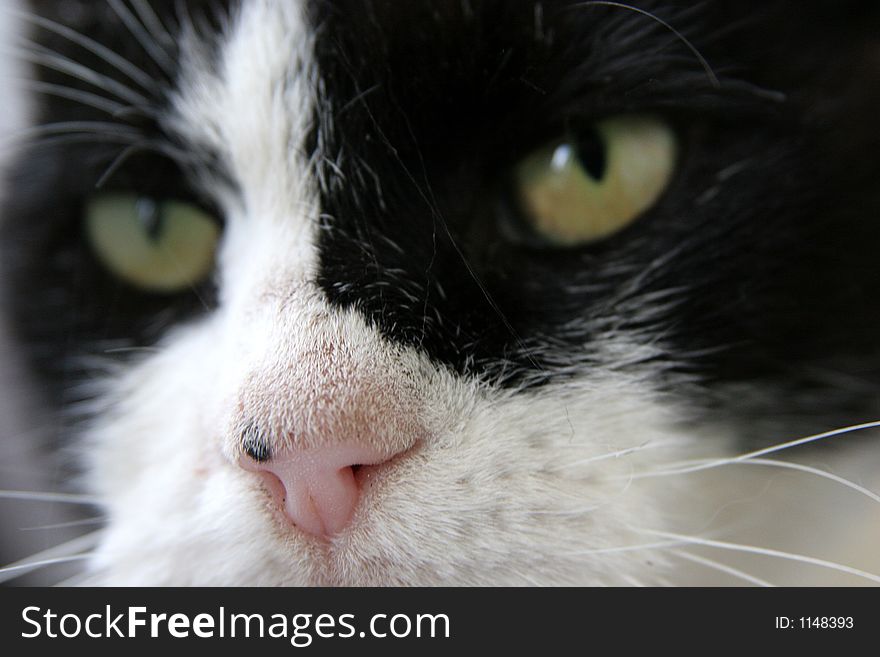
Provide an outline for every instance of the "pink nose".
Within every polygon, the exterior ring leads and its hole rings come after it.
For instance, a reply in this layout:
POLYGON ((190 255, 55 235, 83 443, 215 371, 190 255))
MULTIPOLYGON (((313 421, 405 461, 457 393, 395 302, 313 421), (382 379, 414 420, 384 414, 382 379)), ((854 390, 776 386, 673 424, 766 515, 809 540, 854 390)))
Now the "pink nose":
POLYGON ((277 503, 291 521, 301 530, 317 536, 328 537, 338 533, 346 527, 352 518, 360 496, 360 487, 355 474, 356 466, 378 465, 389 460, 394 456, 369 447, 342 444, 307 450, 284 450, 272 455, 242 456, 242 466, 263 476, 277 503))

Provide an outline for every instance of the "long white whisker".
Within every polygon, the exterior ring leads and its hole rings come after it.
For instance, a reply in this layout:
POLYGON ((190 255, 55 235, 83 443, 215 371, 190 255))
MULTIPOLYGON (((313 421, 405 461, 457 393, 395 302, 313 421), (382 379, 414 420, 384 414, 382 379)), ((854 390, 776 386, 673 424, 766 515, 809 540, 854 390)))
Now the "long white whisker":
POLYGON ((147 97, 129 87, 110 77, 97 72, 90 68, 75 61, 41 47, 19 45, 11 51, 11 55, 41 66, 54 70, 93 86, 131 104, 142 106, 149 106, 149 101, 147 97))
POLYGON ((141 22, 151 35, 161 44, 163 41, 165 45, 171 47, 174 43, 174 38, 170 31, 158 16, 148 0, 131 0, 131 5, 140 18, 141 22))
POLYGON ((748 545, 727 542, 648 529, 636 529, 642 533, 672 540, 679 540, 694 545, 698 545, 737 552, 747 553, 776 558, 812 565, 861 578, 880 584, 880 575, 875 574, 846 565, 805 555, 748 545))
POLYGON ((580 550, 569 554, 569 556, 581 556, 592 555, 613 554, 651 550, 667 549, 673 547, 680 547, 688 544, 688 541, 680 540, 665 540, 656 542, 598 548, 593 548, 586 550, 580 550))
POLYGON ((847 434, 871 429, 880 428, 880 421, 866 423, 847 427, 814 435, 733 457, 698 461, 696 465, 673 464, 667 469, 635 475, 639 478, 668 474, 686 474, 713 468, 758 459, 764 456, 776 453, 806 444, 812 443, 847 434))
MULTIPOLYGON (((842 477, 821 469, 797 463, 767 459, 751 459, 747 461, 736 461, 732 463, 721 464, 724 465, 745 465, 766 466, 797 471, 814 475, 834 482, 842 485, 861 494, 875 502, 880 503, 880 495, 862 486, 842 477)), ((680 474, 674 472, 670 473, 664 472, 662 476, 670 474, 680 474)), ((717 463, 710 467, 720 467, 717 463)))
POLYGON ((0 145, 8 145, 23 141, 30 141, 37 144, 42 143, 42 138, 57 136, 67 137, 78 136, 88 136, 95 141, 101 138, 119 138, 123 137, 128 141, 133 141, 143 136, 133 128, 123 125, 110 122, 92 121, 64 121, 34 126, 30 126, 5 135, 0 141, 0 145))
POLYGON ((54 493, 34 491, 24 491, 0 490, 0 499, 33 501, 59 503, 82 505, 97 505, 101 503, 97 498, 84 495, 60 493, 54 493))
POLYGON ((29 91, 71 100, 83 105, 114 115, 128 109, 130 106, 94 93, 75 88, 57 84, 27 79, 14 80, 15 85, 29 91))
POLYGON ((820 441, 839 436, 871 429, 880 428, 880 420, 871 422, 854 425, 817 434, 753 452, 738 457, 738 460, 746 460, 764 456, 807 444, 820 441))
MULTIPOLYGON (((134 136, 120 134, 116 135, 97 132, 81 132, 83 133, 49 136, 43 137, 28 143, 34 147, 44 147, 56 145, 79 143, 95 143, 93 142, 110 143, 129 144, 133 141, 134 136)), ((0 141, 0 147, 7 145, 0 141)))
POLYGON ((597 509, 602 508, 602 505, 595 505, 593 506, 583 507, 574 509, 570 509, 550 511, 534 511, 529 514, 533 516, 546 517, 576 517, 589 514, 595 512, 597 509))
POLYGON ((49 559, 41 561, 5 567, 0 569, 0 583, 8 581, 24 575, 30 572, 53 565, 87 560, 93 556, 92 554, 81 554, 72 556, 49 559))
POLYGON ((77 553, 94 548, 98 543, 102 534, 102 531, 95 531, 81 536, 6 566, 0 569, 0 583, 10 580, 30 572, 52 564, 88 558, 90 555, 77 553))
POLYGON ((797 463, 767 459, 753 459, 745 460, 735 459, 724 461, 715 461, 705 460, 693 462, 704 464, 681 468, 641 473, 634 475, 635 479, 653 478, 695 473, 724 466, 737 465, 774 467, 780 469, 787 469, 807 473, 842 485, 870 499, 875 502, 880 503, 880 494, 840 476, 821 469, 797 463))
POLYGON ((44 17, 27 12, 13 11, 14 15, 51 32, 67 40, 80 46, 95 55, 139 85, 145 90, 150 91, 154 90, 156 86, 155 80, 148 74, 114 51, 69 27, 44 17))
POLYGON ((104 519, 100 517, 96 517, 79 520, 32 527, 24 527, 20 528, 20 531, 46 531, 58 529, 62 529, 94 525, 103 523, 104 519))
POLYGON ((655 445, 651 446, 648 442, 644 444, 607 453, 570 463, 565 464, 564 468, 571 468, 578 467, 610 459, 620 458, 649 449, 663 447, 660 445, 655 445))
POLYGON ((724 573, 758 586, 772 588, 776 586, 764 580, 733 567, 704 557, 685 552, 677 551, 673 554, 678 557, 724 573))
POLYGON ((174 74, 175 68, 167 52, 157 46, 155 38, 120 0, 107 0, 110 7, 124 23, 129 31, 152 58, 169 76, 174 74))

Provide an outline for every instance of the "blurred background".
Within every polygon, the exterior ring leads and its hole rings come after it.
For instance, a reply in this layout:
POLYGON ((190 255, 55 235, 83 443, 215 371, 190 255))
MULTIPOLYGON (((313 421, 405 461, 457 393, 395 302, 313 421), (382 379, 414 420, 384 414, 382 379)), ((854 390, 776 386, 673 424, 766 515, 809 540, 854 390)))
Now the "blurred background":
MULTIPOLYGON (((76 562, 38 569, 24 568, 3 572, 1 568, 8 568, 23 559, 42 561, 54 559, 59 545, 95 528, 94 524, 81 524, 83 520, 96 515, 95 510, 77 505, 19 496, 19 492, 59 492, 71 490, 69 460, 50 447, 58 434, 58 419, 41 414, 34 402, 36 396, 18 360, 19 352, 10 341, 10 329, 3 316, 3 292, 0 284, 0 492, 0 582, 20 584, 53 584, 68 578, 78 570, 76 562)), ((9 86, 24 75, 10 56, 16 40, 15 25, 8 10, 18 4, 12 0, 0 0, 0 88, 7 91, 0 94, 0 174, 5 173, 14 151, 9 139, 25 122, 28 111, 18 94, 8 93, 9 86)), ((0 176, 0 195, 6 181, 0 176)))

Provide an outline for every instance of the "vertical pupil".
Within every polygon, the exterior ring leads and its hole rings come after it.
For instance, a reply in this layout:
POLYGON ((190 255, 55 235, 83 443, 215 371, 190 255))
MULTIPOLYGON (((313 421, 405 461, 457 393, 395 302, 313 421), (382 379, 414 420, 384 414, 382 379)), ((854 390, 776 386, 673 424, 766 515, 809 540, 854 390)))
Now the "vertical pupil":
POLYGON ((594 127, 578 135, 575 143, 576 145, 578 158, 581 164, 590 176, 596 181, 600 181, 604 178, 607 168, 607 151, 605 143, 598 131, 594 127))
POLYGON ((154 242, 158 241, 163 225, 163 215, 160 204, 153 199, 146 197, 142 197, 137 200, 135 206, 135 211, 138 219, 148 237, 154 242))

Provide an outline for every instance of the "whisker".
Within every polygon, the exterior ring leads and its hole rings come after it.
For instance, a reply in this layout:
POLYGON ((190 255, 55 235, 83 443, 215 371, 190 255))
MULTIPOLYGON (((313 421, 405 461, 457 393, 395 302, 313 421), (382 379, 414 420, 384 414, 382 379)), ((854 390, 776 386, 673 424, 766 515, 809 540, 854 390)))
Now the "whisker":
POLYGON ((624 3, 605 0, 589 0, 572 6, 576 7, 603 6, 627 10, 646 17, 654 21, 669 31, 685 45, 697 59, 704 70, 712 86, 718 90, 721 86, 719 80, 706 59, 688 38, 687 38, 678 30, 655 14, 640 8, 624 3))
POLYGON ((9 137, 15 139, 25 139, 33 137, 38 137, 44 134, 57 134, 86 132, 98 134, 106 133, 140 135, 135 128, 118 123, 103 121, 60 121, 32 126, 10 133, 9 137))
MULTIPOLYGON (((514 338, 523 354, 538 372, 546 373, 546 368, 542 367, 528 351, 524 340, 503 311, 458 242, 438 204, 431 184, 427 177, 427 169, 421 149, 417 147, 416 151, 419 161, 424 187, 416 175, 405 162, 383 130, 380 122, 374 114, 368 104, 362 101, 366 94, 359 88, 355 88, 366 112, 380 139, 387 145, 404 174, 430 211, 434 227, 434 242, 436 251, 436 229, 438 222, 457 256, 480 291, 484 299, 510 335, 514 338)), ((417 142, 414 131, 408 119, 404 116, 404 123, 413 140, 417 142)), ((430 272, 433 265, 435 253, 429 261, 426 276, 430 278, 430 272)), ((351 69, 348 62, 343 62, 351 69)))
POLYGON ((654 449, 664 447, 661 445, 651 445, 647 442, 641 445, 603 454, 574 462, 565 464, 564 468, 571 468, 578 467, 610 459, 622 458, 629 455, 650 449, 654 449))
MULTIPOLYGON (((51 69, 112 94, 117 98, 136 105, 146 106, 150 104, 149 99, 142 94, 112 78, 96 71, 65 56, 53 52, 37 44, 33 44, 29 47, 21 44, 11 51, 3 50, 8 53, 31 63, 51 69)), ((25 45, 32 43, 24 40, 25 45)))
POLYGON ((8 581, 24 575, 30 572, 53 565, 68 563, 90 559, 94 555, 90 553, 85 554, 62 557, 24 564, 16 565, 0 568, 0 583, 8 581))
POLYGON ((38 491, 24 491, 0 490, 0 499, 31 501, 46 502, 95 506, 101 503, 97 497, 75 494, 42 492, 38 491))
POLYGON ((88 526, 103 523, 104 519, 101 517, 94 517, 80 520, 33 527, 24 527, 20 528, 20 531, 45 531, 50 530, 71 528, 75 527, 88 526))
POLYGON ((96 121, 64 121, 34 126, 30 126, 5 135, 0 141, 0 146, 8 146, 24 141, 33 146, 51 143, 45 138, 60 137, 64 138, 73 137, 87 137, 91 141, 112 140, 118 138, 125 138, 126 143, 143 137, 140 133, 133 128, 116 123, 96 121))
POLYGON ((95 184, 95 189, 101 189, 105 184, 123 165, 129 158, 138 153, 153 150, 150 146, 150 141, 144 141, 126 146, 107 167, 95 184))
POLYGON ((764 456, 807 444, 820 441, 839 436, 880 427, 880 420, 871 422, 854 425, 817 434, 778 445, 746 454, 738 458, 744 460, 764 456))
MULTIPOLYGON (((115 135, 96 132, 84 132, 82 133, 52 136, 47 136, 34 141, 29 142, 29 146, 34 147, 44 147, 55 146, 79 143, 90 143, 99 142, 103 144, 115 143, 126 144, 130 144, 133 139, 132 135, 115 135)), ((0 141, 0 147, 9 145, 0 141)))
POLYGON ((138 19, 120 0, 107 0, 110 7, 122 21, 141 46, 169 77, 174 75, 175 68, 168 54, 156 45, 155 39, 138 19))
POLYGON ((871 422, 855 425, 817 434, 741 455, 736 457, 698 461, 696 465, 689 466, 685 464, 673 465, 668 469, 664 469, 653 473, 643 473, 636 477, 650 477, 655 475, 676 474, 686 474, 727 465, 756 460, 761 457, 790 449, 807 444, 817 442, 839 436, 880 427, 880 421, 871 422))
POLYGON ((722 572, 731 576, 761 587, 771 588, 775 588, 775 585, 755 576, 749 574, 743 571, 728 565, 700 556, 685 552, 678 551, 673 554, 679 558, 696 563, 717 571, 722 572))
POLYGON ((155 80, 147 73, 117 53, 89 37, 69 27, 47 18, 29 12, 11 11, 14 15, 55 34, 81 47, 95 55, 140 86, 145 90, 150 91, 154 90, 156 86, 155 80))
POLYGON ((580 550, 572 553, 568 553, 568 556, 580 556, 610 554, 615 554, 640 551, 665 549, 673 547, 680 547, 688 544, 688 541, 678 540, 665 540, 656 542, 598 548, 593 548, 585 550, 580 550))
POLYGON ((595 506, 584 507, 573 509, 568 509, 549 511, 534 511, 530 512, 530 516, 549 517, 576 517, 590 514, 603 506, 601 505, 593 505, 595 506))
MULTIPOLYGON (((797 463, 765 459, 750 459, 746 461, 737 460, 727 463, 719 464, 715 462, 695 471, 692 467, 685 472, 679 471, 662 471, 655 474, 646 473, 644 477, 666 476, 696 472, 725 465, 747 465, 766 466, 803 472, 829 480, 842 485, 861 494, 875 502, 880 503, 880 495, 856 483, 842 477, 821 469, 797 463)), ((636 475, 637 479, 642 475, 636 475)))
POLYGON ((636 531, 646 534, 673 540, 679 540, 692 545, 699 545, 724 550, 766 556, 811 565, 839 572, 880 584, 880 575, 872 573, 842 564, 810 556, 762 547, 734 543, 672 533, 658 530, 641 529, 636 531))
POLYGON ((131 4, 140 18, 143 25, 158 43, 163 43, 172 48, 175 41, 168 29, 155 12, 150 4, 147 0, 131 0, 131 4))
POLYGON ((76 538, 0 568, 0 583, 14 579, 27 573, 53 564, 89 558, 92 554, 75 554, 83 550, 95 548, 102 535, 102 531, 95 531, 76 538))
POLYGON ((51 83, 27 79, 13 81, 16 85, 28 91, 67 99, 112 115, 124 110, 130 106, 97 94, 72 87, 51 83))
POLYGON ((160 349, 153 347, 117 347, 119 348, 105 349, 102 353, 106 355, 138 353, 161 353, 160 349))

